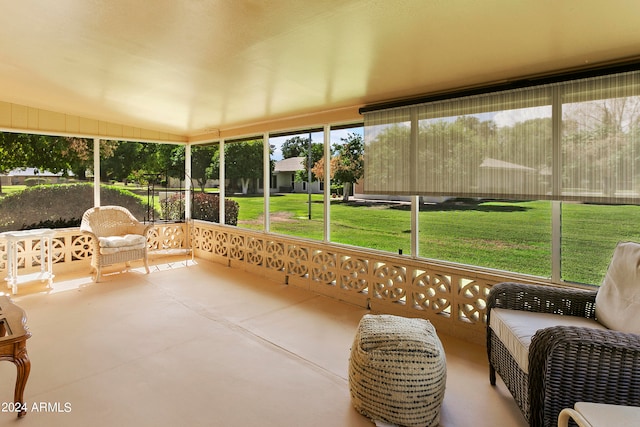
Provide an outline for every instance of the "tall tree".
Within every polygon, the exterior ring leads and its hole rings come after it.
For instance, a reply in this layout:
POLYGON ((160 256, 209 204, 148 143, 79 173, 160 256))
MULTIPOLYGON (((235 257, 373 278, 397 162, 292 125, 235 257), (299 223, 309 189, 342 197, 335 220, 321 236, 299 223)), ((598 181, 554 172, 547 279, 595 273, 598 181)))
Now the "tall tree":
POLYGON ((185 145, 163 144, 159 144, 157 153, 157 157, 159 164, 163 165, 163 170, 165 171, 167 180, 171 178, 176 178, 180 180, 188 179, 185 175, 185 145))
POLYGON ((286 140, 282 145, 281 149, 283 158, 287 158, 303 156, 306 152, 309 144, 309 138, 299 137, 301 136, 296 136, 286 140))
POLYGON ((364 162, 363 155, 364 145, 362 137, 356 134, 351 133, 345 138, 341 138, 342 144, 336 144, 335 147, 337 155, 336 168, 334 175, 334 179, 344 185, 343 200, 347 202, 352 191, 352 186, 364 175, 364 162))
MULTIPOLYGON (((0 172, 5 173, 12 169, 17 168, 31 167, 56 173, 62 172, 65 176, 71 171, 81 179, 85 177, 85 170, 92 168, 93 162, 92 156, 93 144, 89 140, 81 138, 47 136, 30 134, 6 133, 0 133, 0 172)), ((108 158, 113 152, 111 143, 105 143, 101 152, 102 158, 108 158)))
POLYGON ((305 182, 309 180, 309 164, 311 163, 312 167, 311 172, 312 172, 311 181, 318 180, 318 178, 313 172, 313 165, 319 161, 323 157, 324 153, 324 147, 322 143, 311 143, 311 162, 309 162, 309 154, 308 139, 307 141, 307 146, 303 148, 299 155, 303 158, 302 162, 304 169, 296 172, 295 180, 298 182, 305 182))
MULTIPOLYGON (((143 156, 141 155, 143 147, 141 143, 135 142, 122 142, 117 145, 112 157, 104 158, 101 157, 100 172, 101 181, 107 181, 111 180, 122 181, 129 181, 134 173, 142 169, 141 160, 143 156)), ((141 175, 145 174, 142 171, 141 175)))
MULTIPOLYGON (((298 182, 304 182, 308 181, 309 163, 309 147, 311 144, 311 160, 312 172, 313 170, 313 165, 323 157, 324 147, 322 143, 313 143, 310 139, 299 136, 295 136, 285 141, 281 148, 283 158, 300 157, 304 158, 303 162, 304 170, 297 171, 294 179, 298 182)), ((318 179, 313 174, 311 180, 318 179)))
MULTIPOLYGON (((364 145, 361 135, 351 133, 345 138, 341 138, 342 144, 334 144, 332 148, 332 157, 330 163, 331 180, 343 185, 343 201, 348 201, 351 194, 352 186, 364 175, 364 162, 363 155, 364 145)), ((324 181, 324 156, 314 163, 312 171, 317 178, 324 181)))
MULTIPOLYGON (((23 134, 7 133, 0 133, 0 173, 5 174, 12 170, 19 167, 24 167, 26 163, 26 157, 22 150, 22 146, 29 143, 28 135, 23 134)), ((2 183, 0 179, 0 194, 2 191, 2 183)))
POLYGON ((214 158, 218 158, 219 145, 202 146, 197 146, 192 149, 191 166, 191 170, 192 178, 196 180, 202 192, 205 191, 206 182, 210 179, 215 178, 214 174, 218 169, 213 167, 214 158))
POLYGON ((231 183, 240 182, 242 194, 248 194, 250 185, 263 177, 263 140, 253 140, 251 141, 246 141, 230 143, 225 145, 225 176, 231 183))
POLYGON ((82 180, 86 179, 86 171, 93 168, 93 158, 92 154, 93 150, 93 142, 87 139, 71 137, 61 137, 66 143, 61 153, 61 156, 68 158, 69 167, 71 172, 79 179, 82 180))
POLYGON ((562 142, 563 158, 563 168, 565 184, 593 192, 601 191, 604 195, 612 196, 618 191, 634 191, 640 179, 640 156, 638 152, 639 145, 637 128, 640 128, 640 97, 630 96, 581 102, 563 106, 563 138, 562 142), (588 170, 584 165, 589 165, 588 170))

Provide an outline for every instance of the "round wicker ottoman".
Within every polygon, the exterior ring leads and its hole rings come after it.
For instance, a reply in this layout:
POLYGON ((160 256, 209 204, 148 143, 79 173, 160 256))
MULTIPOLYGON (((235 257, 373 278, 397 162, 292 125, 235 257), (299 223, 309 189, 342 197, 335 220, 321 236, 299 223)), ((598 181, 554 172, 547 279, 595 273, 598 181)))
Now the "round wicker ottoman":
POLYGON ((372 315, 366 314, 360 321, 351 351, 349 367, 349 381, 352 403, 360 413, 375 421, 382 421, 396 425, 414 427, 437 426, 439 422, 441 404, 444 397, 446 378, 446 362, 444 350, 434 328, 429 321, 422 319, 413 319, 390 315, 372 315))

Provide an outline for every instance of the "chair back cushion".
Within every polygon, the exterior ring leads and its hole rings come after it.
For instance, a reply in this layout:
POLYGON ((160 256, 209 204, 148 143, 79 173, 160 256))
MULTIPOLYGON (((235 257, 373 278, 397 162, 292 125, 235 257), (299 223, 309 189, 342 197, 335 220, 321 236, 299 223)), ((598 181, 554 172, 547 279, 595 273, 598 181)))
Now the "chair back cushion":
POLYGON ((606 327, 613 330, 630 333, 640 334, 640 244, 632 242, 621 242, 617 246, 605 277, 596 297, 595 307, 597 320, 606 327))
POLYGON ((132 233, 136 226, 139 222, 126 208, 118 206, 103 206, 89 209, 84 213, 80 230, 89 230, 99 237, 124 235, 132 233))

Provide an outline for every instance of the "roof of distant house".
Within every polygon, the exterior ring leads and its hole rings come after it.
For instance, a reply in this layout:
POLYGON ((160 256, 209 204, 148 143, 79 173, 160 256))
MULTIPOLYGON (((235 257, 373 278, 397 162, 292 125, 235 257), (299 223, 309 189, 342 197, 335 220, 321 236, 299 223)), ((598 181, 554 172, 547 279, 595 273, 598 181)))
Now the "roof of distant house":
MULTIPOLYGON (((54 173, 47 170, 41 170, 37 168, 29 167, 25 168, 21 168, 13 169, 4 176, 18 176, 39 177, 59 177, 63 175, 63 172, 54 173)), ((69 171, 69 175, 73 175, 73 173, 69 171)))
POLYGON ((534 173, 535 169, 522 165, 512 163, 491 158, 485 158, 480 166, 480 168, 512 170, 529 171, 534 173))
POLYGON ((300 170, 304 170, 304 167, 303 163, 306 157, 291 157, 275 162, 274 169, 274 173, 283 172, 295 172, 300 170))

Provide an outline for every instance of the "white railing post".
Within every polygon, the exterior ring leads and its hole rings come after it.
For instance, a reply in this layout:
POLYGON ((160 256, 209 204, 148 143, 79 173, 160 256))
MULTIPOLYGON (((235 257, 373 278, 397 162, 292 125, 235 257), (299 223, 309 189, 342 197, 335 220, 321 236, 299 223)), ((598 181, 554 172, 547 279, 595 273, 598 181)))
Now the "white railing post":
POLYGON ((331 194, 331 175, 330 177, 331 169, 331 129, 330 125, 325 125, 324 130, 324 201, 323 205, 324 209, 324 242, 330 242, 330 216, 331 194))
POLYGON ((101 205, 100 194, 100 138, 94 138, 94 153, 93 157, 94 161, 94 206, 97 207, 101 205))
POLYGON ((185 148, 185 220, 188 221, 191 219, 191 194, 192 190, 191 185, 191 145, 187 144, 185 148))
POLYGON ((225 221, 225 166, 224 139, 221 139, 219 144, 219 223, 224 225, 225 221))
POLYGON ((263 217, 264 219, 263 228, 265 232, 270 232, 270 197, 271 175, 269 133, 265 132, 263 135, 263 182, 263 195, 264 201, 263 205, 264 213, 263 217))

